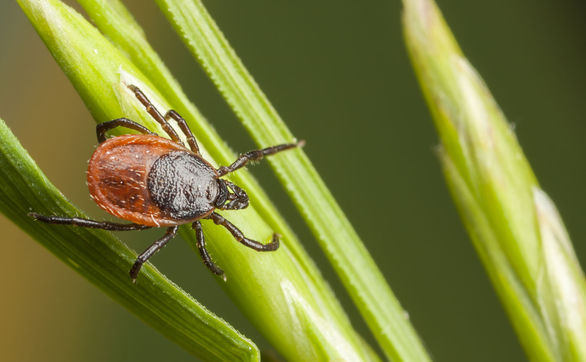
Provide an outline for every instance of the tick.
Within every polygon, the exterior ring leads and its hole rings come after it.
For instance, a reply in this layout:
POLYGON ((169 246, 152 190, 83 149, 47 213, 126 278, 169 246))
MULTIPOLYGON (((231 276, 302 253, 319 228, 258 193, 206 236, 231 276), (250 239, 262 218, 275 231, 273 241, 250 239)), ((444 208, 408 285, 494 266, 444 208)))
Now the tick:
POLYGON ((46 223, 68 225, 116 231, 142 230, 154 227, 167 227, 165 234, 138 256, 130 271, 131 280, 135 281, 143 264, 154 254, 166 245, 176 234, 179 225, 190 223, 196 234, 198 248, 204 263, 214 274, 223 275, 224 271, 213 262, 207 250, 200 219, 211 219, 215 224, 225 227, 239 243, 257 251, 273 251, 279 248, 279 236, 275 232, 270 243, 265 244, 246 238, 236 226, 215 211, 245 209, 249 204, 249 198, 243 189, 222 177, 243 167, 250 161, 259 160, 266 156, 304 145, 304 141, 288 144, 283 144, 243 153, 232 165, 215 168, 201 155, 196 139, 183 118, 175 110, 170 110, 163 116, 137 86, 127 86, 145 107, 147 111, 162 127, 171 139, 161 137, 139 124, 124 117, 99 124, 96 129, 99 144, 89 161, 87 179, 90 195, 99 206, 112 215, 131 222, 125 224, 78 218, 69 218, 28 213, 35 219, 46 223), (123 127, 137 131, 142 134, 129 134, 110 138, 106 138, 106 132, 117 127, 123 127), (170 125, 169 120, 174 120, 186 138, 189 149, 182 143, 178 134, 170 125))

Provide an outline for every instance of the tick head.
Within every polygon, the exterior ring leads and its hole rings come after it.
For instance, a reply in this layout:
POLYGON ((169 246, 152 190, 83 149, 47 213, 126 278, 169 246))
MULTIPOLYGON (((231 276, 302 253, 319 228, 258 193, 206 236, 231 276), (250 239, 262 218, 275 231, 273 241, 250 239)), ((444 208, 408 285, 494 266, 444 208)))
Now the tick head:
POLYGON ((218 179, 219 193, 214 204, 216 208, 221 209, 228 210, 245 209, 249 204, 249 199, 247 193, 241 188, 230 182, 226 180, 218 179))

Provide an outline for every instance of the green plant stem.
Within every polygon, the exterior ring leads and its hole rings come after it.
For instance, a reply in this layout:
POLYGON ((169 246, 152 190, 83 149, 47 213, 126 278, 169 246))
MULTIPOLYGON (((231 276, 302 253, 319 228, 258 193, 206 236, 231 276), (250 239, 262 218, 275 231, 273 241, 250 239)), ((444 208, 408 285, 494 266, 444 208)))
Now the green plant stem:
MULTIPOLYGON (((398 302, 372 258, 304 152, 295 152, 270 161, 273 168, 282 181, 316 237, 387 357, 396 360, 429 360, 426 352, 398 302)), ((247 71, 199 0, 156 0, 160 7, 203 67, 259 146, 293 141, 294 138, 271 104, 247 71)))
POLYGON ((541 189, 524 155, 510 126, 483 81, 464 56, 435 3, 430 0, 403 0, 405 10, 403 19, 406 42, 416 72, 441 140, 439 154, 447 181, 468 232, 521 341, 530 359, 537 361, 586 361, 586 281, 562 221, 553 203, 541 189))

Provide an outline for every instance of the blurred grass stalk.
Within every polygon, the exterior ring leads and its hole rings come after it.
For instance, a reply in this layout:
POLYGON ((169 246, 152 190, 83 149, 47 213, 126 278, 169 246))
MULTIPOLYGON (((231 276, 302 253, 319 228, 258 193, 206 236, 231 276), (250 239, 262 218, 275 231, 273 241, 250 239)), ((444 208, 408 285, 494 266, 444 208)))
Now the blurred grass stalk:
POLYGON ((412 62, 434 119, 441 141, 438 153, 451 191, 466 227, 527 353, 532 361, 586 361, 586 283, 563 223, 553 203, 539 186, 510 126, 482 80, 463 55, 435 3, 430 0, 404 0, 403 24, 406 41, 412 62))
MULTIPOLYGON (((378 360, 377 356, 353 329, 337 300, 290 230, 278 225, 286 225, 283 219, 268 225, 261 216, 266 210, 259 212, 254 204, 247 209, 230 214, 230 220, 248 236, 257 240, 269 240, 273 230, 283 235, 281 247, 276 253, 258 253, 239 245, 227 231, 206 221, 204 227, 209 249, 216 262, 224 269, 228 281, 222 284, 234 301, 280 353, 289 360, 378 360)), ((134 84, 143 90, 160 111, 165 111, 171 108, 164 94, 169 93, 166 85, 161 92, 152 84, 159 84, 157 77, 164 73, 147 71, 148 76, 154 75, 155 79, 148 78, 140 69, 144 64, 136 65, 111 43, 80 15, 59 0, 19 0, 20 5, 53 55, 80 95, 97 122, 101 122, 124 116, 143 124, 162 135, 160 128, 151 118, 125 85, 134 84)), ((224 143, 212 143, 216 136, 210 126, 199 128, 202 133, 198 135, 205 156, 215 149, 226 155, 232 154, 224 143)), ((192 105, 180 104, 188 111, 184 115, 191 127, 198 122, 205 122, 192 105)), ((148 263, 143 268, 137 282, 139 287, 155 270, 148 263)), ((158 326, 166 335, 173 335, 176 330, 189 326, 171 324, 158 326)), ((187 241, 193 244, 195 239, 191 228, 182 226, 182 232, 187 241)), ((253 196, 253 200, 260 200, 258 205, 271 204, 261 192, 253 196)), ((126 36, 143 38, 141 29, 133 28, 126 36)), ((160 61, 149 47, 142 49, 151 60, 160 61)), ((36 225, 46 230, 53 228, 77 229, 60 226, 36 225)), ((142 317, 141 310, 129 303, 127 307, 142 317)), ((60 213, 64 211, 56 207, 38 211, 60 213)), ((133 287, 128 280, 124 290, 131 292, 133 287)), ((107 5, 113 1, 95 1, 96 5, 107 5)), ((77 269, 87 278, 87 272, 83 267, 77 269)), ((63 242, 74 244, 78 240, 71 238, 63 242)), ((243 183, 248 191, 254 184, 243 183)), ((199 256, 194 253, 194 262, 200 262, 199 256)), ((30 231, 35 225, 24 225, 30 231)), ((277 213, 272 220, 280 219, 277 213)), ((163 67, 162 63, 153 66, 163 67)))

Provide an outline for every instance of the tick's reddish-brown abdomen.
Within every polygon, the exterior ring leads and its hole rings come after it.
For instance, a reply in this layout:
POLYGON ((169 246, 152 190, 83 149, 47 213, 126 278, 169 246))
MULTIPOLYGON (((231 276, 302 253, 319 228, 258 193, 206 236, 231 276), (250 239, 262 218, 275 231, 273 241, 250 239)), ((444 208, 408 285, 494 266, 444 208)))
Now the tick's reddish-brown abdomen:
POLYGON ((186 221, 174 219, 162 211, 153 201, 150 194, 147 180, 153 164, 162 156, 174 151, 191 152, 185 148, 170 140, 154 135, 126 135, 108 139, 99 145, 90 159, 87 174, 87 179, 90 195, 100 207, 111 214, 123 219, 136 223, 149 226, 170 226, 180 224, 186 221))

